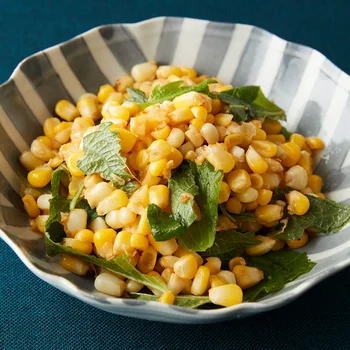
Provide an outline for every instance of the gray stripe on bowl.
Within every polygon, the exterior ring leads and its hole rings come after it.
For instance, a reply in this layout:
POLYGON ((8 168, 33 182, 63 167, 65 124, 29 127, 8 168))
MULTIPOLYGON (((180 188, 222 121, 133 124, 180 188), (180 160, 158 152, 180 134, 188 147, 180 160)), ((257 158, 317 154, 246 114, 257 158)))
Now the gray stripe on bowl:
POLYGON ((109 83, 108 80, 104 75, 97 64, 87 45, 82 37, 79 37, 65 43, 60 46, 61 51, 71 69, 86 91, 94 93, 97 93, 100 86, 109 83))
POLYGON ((227 51, 235 26, 234 24, 229 24, 214 22, 209 22, 206 28, 197 56, 196 62, 194 68, 202 74, 207 74, 207 75, 215 77, 218 73, 227 51))
POLYGON ((146 303, 146 301, 142 300, 128 299, 124 299, 126 298, 122 299, 122 302, 125 304, 135 306, 145 305, 146 303))
POLYGON ((26 61, 21 65, 21 69, 31 83, 33 87, 36 91, 50 112, 53 112, 55 105, 59 99, 67 99, 73 102, 74 101, 63 84, 60 78, 57 73, 54 69, 46 54, 42 53, 32 57, 26 61))
POLYGON ((29 144, 39 135, 42 134, 42 127, 40 123, 28 106, 17 88, 15 82, 11 80, 6 83, 0 87, 0 103, 7 115, 11 120, 13 124, 26 142, 29 144))
MULTIPOLYGON (((324 189, 325 192, 329 192, 337 190, 341 190, 350 187, 350 166, 348 166, 341 169, 332 169, 323 176, 324 184, 325 182, 324 189)), ((347 145, 343 148, 348 147, 346 149, 348 150, 350 146, 350 142, 347 142, 347 145)))
POLYGON ((20 196, 19 195, 6 179, 3 174, 4 173, 0 172, 0 191, 3 195, 12 205, 18 209, 22 209, 23 208, 23 204, 20 196))
POLYGON ((155 58, 158 64, 168 64, 172 61, 178 42, 181 31, 181 27, 183 22, 183 18, 165 18, 162 29, 161 33, 161 37, 157 48, 157 52, 155 58))
POLYGON ((10 164, 11 168, 17 172, 23 169, 20 169, 20 166, 18 161, 18 157, 19 157, 21 153, 20 152, 15 145, 10 137, 6 132, 1 124, 0 125, 0 150, 3 154, 9 164, 10 164))
POLYGON ((129 29, 122 25, 111 25, 109 26, 105 26, 99 29, 99 31, 103 39, 119 63, 125 71, 130 71, 132 67, 136 64, 141 63, 147 61, 147 58, 145 56, 136 39, 129 29))
POLYGON ((302 78, 308 62, 308 58, 310 57, 311 51, 304 47, 291 43, 287 43, 282 61, 277 75, 272 87, 269 97, 286 110, 288 110, 298 90, 299 85, 302 78))
POLYGON ((235 86, 239 86, 252 84, 258 76, 261 66, 263 62, 263 58, 266 54, 268 49, 269 44, 272 39, 272 35, 269 33, 258 28, 254 27, 251 33, 241 58, 235 74, 232 80, 232 84, 235 86), (261 59, 256 59, 258 57, 261 59))
POLYGON ((7 225, 18 227, 28 227, 29 218, 27 213, 25 213, 16 208, 13 208, 5 206, 1 206, 1 208, 3 215, 4 220, 7 225))

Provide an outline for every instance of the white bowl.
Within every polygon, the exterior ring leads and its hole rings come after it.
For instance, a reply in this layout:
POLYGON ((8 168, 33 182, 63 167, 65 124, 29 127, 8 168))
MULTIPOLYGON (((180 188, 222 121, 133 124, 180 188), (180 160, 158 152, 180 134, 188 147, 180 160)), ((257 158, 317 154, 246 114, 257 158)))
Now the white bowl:
POLYGON ((299 130, 303 135, 318 135, 325 140, 327 147, 317 166, 317 171, 326 181, 327 197, 340 202, 350 203, 350 142, 349 131, 350 101, 349 96, 350 78, 321 54, 313 49, 288 42, 261 29, 248 25, 220 23, 186 18, 161 17, 134 24, 107 25, 93 29, 64 43, 39 52, 20 63, 8 81, 0 87, 0 188, 0 235, 30 270, 40 278, 64 292, 100 309, 117 314, 158 321, 184 323, 208 323, 243 317, 278 307, 293 300, 315 284, 350 264, 350 253, 349 228, 333 235, 314 238, 303 250, 318 264, 307 274, 290 283, 282 290, 259 301, 216 310, 191 310, 159 303, 109 297, 94 290, 92 280, 76 276, 61 268, 56 260, 46 258, 42 236, 29 230, 27 216, 24 212, 19 194, 20 183, 19 174, 24 174, 17 160, 20 153, 28 148, 32 140, 41 133, 44 120, 52 115, 55 103, 62 98, 76 101, 80 95, 88 91, 96 93, 99 86, 114 81, 116 77, 129 71, 134 64, 149 60, 155 60, 160 63, 184 65, 196 68, 200 72, 221 78, 225 82, 240 85, 254 84, 260 85, 265 93, 287 111, 289 130, 299 130))

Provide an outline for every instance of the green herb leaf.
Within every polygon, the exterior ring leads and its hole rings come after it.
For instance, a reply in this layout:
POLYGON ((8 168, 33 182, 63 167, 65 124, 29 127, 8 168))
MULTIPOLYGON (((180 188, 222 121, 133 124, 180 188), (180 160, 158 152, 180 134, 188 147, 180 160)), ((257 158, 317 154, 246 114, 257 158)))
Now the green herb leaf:
POLYGON ((308 259, 307 254, 293 251, 280 251, 269 253, 263 256, 258 256, 254 257, 250 256, 246 257, 247 265, 250 266, 254 266, 260 269, 264 272, 264 280, 257 285, 249 289, 244 292, 244 300, 254 301, 265 296, 266 294, 279 291, 288 283, 294 280, 301 275, 310 271, 315 265, 317 264, 308 259))
POLYGON ((126 88, 127 92, 128 92, 129 98, 128 100, 137 104, 141 104, 147 102, 147 98, 144 92, 140 90, 129 86, 129 87, 126 88))
POLYGON ((137 186, 130 182, 132 175, 125 170, 126 166, 126 160, 120 153, 121 147, 118 133, 111 130, 110 129, 112 125, 111 121, 100 125, 97 130, 89 134, 83 138, 83 145, 84 157, 77 162, 78 167, 86 174, 100 173, 105 179, 113 182, 114 186, 123 190, 130 194, 137 186))
POLYGON ((195 221, 185 232, 185 234, 178 239, 180 244, 187 249, 200 252, 205 251, 213 245, 216 233, 216 227, 218 216, 218 199, 221 182, 223 176, 222 171, 215 171, 211 163, 205 162, 200 166, 193 162, 189 162, 189 166, 191 171, 194 176, 195 182, 198 187, 198 195, 194 198, 199 208, 201 217, 199 221, 195 221))
POLYGON ((346 205, 337 203, 331 200, 327 200, 309 195, 306 195, 310 202, 310 207, 307 213, 301 216, 293 215, 289 218, 287 226, 282 234, 280 234, 275 238, 282 239, 292 240, 299 239, 303 236, 304 229, 311 228, 319 232, 329 234, 339 232, 350 220, 350 207, 346 205))
POLYGON ((285 127, 282 127, 281 132, 280 130, 280 135, 281 133, 284 137, 285 136, 287 142, 289 140, 292 134, 292 133, 288 131, 285 127))
POLYGON ((91 208, 90 206, 85 200, 81 199, 77 202, 77 203, 75 207, 76 208, 84 209, 87 212, 88 216, 88 223, 90 223, 90 222, 98 217, 100 217, 97 213, 95 208, 91 208))
POLYGON ((244 212, 240 214, 232 214, 227 212, 226 205, 224 204, 220 204, 220 209, 225 216, 226 216, 234 222, 239 221, 252 222, 256 222, 257 220, 256 216, 252 213, 248 212, 244 212))
MULTIPOLYGON (((174 305, 175 305, 187 308, 195 309, 205 304, 211 303, 209 297, 205 296, 182 295, 181 295, 180 296, 176 296, 175 299, 174 305)), ((130 293, 130 297, 134 299, 144 300, 149 301, 157 301, 158 297, 157 296, 143 293, 130 293)))
POLYGON ((231 252, 243 248, 256 245, 261 242, 255 239, 255 233, 253 232, 241 233, 237 231, 233 230, 223 231, 217 232, 214 243, 211 247, 200 255, 204 257, 215 256, 220 256, 223 254, 231 252))
POLYGON ((70 204, 69 209, 70 211, 74 210, 76 206, 78 201, 79 201, 81 194, 84 188, 84 184, 81 184, 78 189, 71 201, 70 204))
POLYGON ((59 194, 60 184, 62 180, 62 178, 66 176, 70 179, 70 174, 65 164, 61 164, 54 172, 53 170, 51 181, 51 192, 53 197, 59 194))
POLYGON ((175 218, 175 216, 163 210, 155 204, 150 204, 147 208, 147 219, 154 238, 157 241, 164 241, 176 237, 183 235, 185 231, 183 230, 186 229, 182 225, 180 220, 175 218))
POLYGON ((169 291, 166 285, 163 281, 156 277, 145 275, 141 273, 131 264, 128 256, 124 254, 120 255, 114 259, 108 260, 98 258, 92 255, 87 255, 82 253, 75 250, 70 247, 63 246, 60 244, 53 241, 48 233, 46 233, 45 238, 46 252, 49 257, 53 257, 57 255, 64 254, 75 256, 81 258, 87 262, 105 269, 112 272, 117 273, 125 277, 145 285, 148 287, 154 288, 162 292, 169 291))
POLYGON ((230 111, 235 117, 236 121, 248 121, 257 118, 268 118, 276 120, 286 120, 286 116, 284 110, 283 110, 275 104, 266 98, 259 86, 244 86, 242 87, 237 87, 227 91, 218 94, 217 97, 224 102, 229 104, 230 111))

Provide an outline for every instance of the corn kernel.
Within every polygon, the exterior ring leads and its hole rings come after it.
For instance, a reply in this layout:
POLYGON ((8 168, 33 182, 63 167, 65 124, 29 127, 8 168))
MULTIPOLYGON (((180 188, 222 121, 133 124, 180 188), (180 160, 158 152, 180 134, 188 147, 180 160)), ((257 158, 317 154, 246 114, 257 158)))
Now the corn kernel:
POLYGON ((323 183, 323 181, 321 177, 317 175, 310 175, 308 179, 308 181, 307 185, 314 193, 318 193, 321 192, 322 187, 323 183))
POLYGON ((22 201, 24 205, 24 209, 26 210, 28 214, 31 218, 35 218, 40 215, 40 210, 35 199, 32 195, 26 194, 23 198, 22 196, 22 201))
POLYGON ((242 211, 242 204, 236 197, 232 197, 231 199, 230 197, 226 203, 226 209, 229 213, 236 214, 240 214, 242 211))
POLYGON ((252 171, 258 174, 262 174, 266 172, 268 168, 268 164, 267 163, 261 155, 255 150, 253 146, 249 146, 249 147, 246 153, 246 160, 248 164, 248 165, 252 171))
POLYGON ((269 223, 274 221, 279 220, 283 217, 283 207, 280 206, 275 204, 270 204, 266 205, 260 206, 255 210, 255 214, 258 219, 264 222, 265 222, 269 223))
POLYGON ((286 200, 287 198, 288 205, 287 209, 291 212, 297 215, 303 215, 309 210, 310 204, 309 199, 303 194, 297 191, 292 191, 286 194, 286 200))
POLYGON ((259 189, 258 192, 258 196, 257 200, 258 204, 262 206, 266 205, 271 201, 273 193, 271 190, 265 189, 259 189))
POLYGON ((27 178, 29 183, 33 186, 38 188, 42 188, 46 186, 51 180, 52 172, 52 168, 43 166, 44 167, 38 167, 33 170, 29 172, 27 178))
POLYGON ((251 181, 248 172, 242 169, 238 169, 233 171, 228 174, 227 178, 227 182, 231 190, 235 192, 236 193, 238 193, 242 192, 251 186, 251 181))
POLYGON ((246 264, 246 262, 244 258, 242 257, 236 257, 232 258, 229 262, 229 270, 232 271, 234 267, 234 266, 241 265, 245 266, 246 264))
POLYGON ((111 229, 102 229, 95 232, 93 238, 93 242, 96 247, 97 248, 101 248, 101 250, 103 246, 106 242, 111 243, 113 244, 116 238, 116 234, 115 230, 111 229))
POLYGON ((161 140, 166 140, 170 134, 171 130, 169 126, 167 125, 161 129, 152 131, 151 134, 151 136, 158 140, 163 139, 161 140))
POLYGON ((304 231, 302 238, 294 240, 286 240, 286 242, 289 248, 296 249, 300 248, 307 244, 308 240, 308 234, 304 231))
POLYGON ((78 241, 89 243, 93 243, 94 234, 91 230, 87 229, 84 229, 80 231, 75 235, 74 239, 78 241))
POLYGON ((243 302, 243 293, 241 288, 236 284, 226 284, 226 285, 214 287, 214 288, 209 289, 209 297, 210 301, 214 304, 223 306, 227 307, 239 304, 243 302))
POLYGON ((200 266, 197 270, 197 271, 193 280, 191 288, 191 294, 196 295, 203 295, 206 291, 209 285, 210 271, 210 269, 206 266, 200 266))
POLYGON ((77 151, 79 152, 75 152, 70 155, 67 160, 67 165, 68 169, 72 176, 77 176, 75 177, 83 176, 84 174, 84 172, 78 167, 77 162, 84 157, 84 152, 82 151, 77 151))
POLYGON ((80 276, 85 276, 88 272, 90 267, 89 263, 88 263, 81 259, 76 257, 65 254, 64 253, 61 257, 61 266, 67 270, 71 272, 80 276))
POLYGON ((65 238, 63 241, 63 246, 71 247, 73 249, 84 254, 88 254, 87 255, 91 254, 92 250, 92 244, 89 242, 84 242, 77 240, 73 238, 65 238))
POLYGON ((166 291, 168 292, 164 292, 157 300, 159 302, 169 304, 174 304, 175 300, 175 296, 170 292, 172 291, 166 291))
POLYGON ((266 118, 263 123, 262 125, 262 129, 269 135, 274 134, 279 134, 282 129, 282 125, 279 122, 269 118, 266 118))
POLYGON ((231 171, 234 167, 236 162, 234 156, 226 151, 224 149, 221 145, 217 144, 209 144, 207 150, 207 159, 214 167, 216 171, 221 170, 225 173, 227 173, 231 171))
POLYGON ((233 272, 236 278, 237 284, 237 285, 243 289, 246 289, 251 287, 257 284, 263 279, 264 279, 264 275, 262 271, 260 269, 243 265, 237 265, 233 267, 233 272))
POLYGON ((151 246, 142 252, 142 253, 139 261, 137 265, 137 267, 140 272, 145 274, 150 272, 154 269, 156 262, 157 256, 157 252, 155 248, 151 246))
POLYGON ((177 242, 175 238, 172 238, 168 240, 160 242, 155 241, 153 235, 149 235, 148 237, 149 241, 151 244, 160 254, 165 255, 171 255, 177 250, 178 246, 177 242))
POLYGON ((306 143, 310 150, 320 150, 324 148, 325 146, 324 142, 319 138, 317 137, 307 137, 306 139, 306 143))
POLYGON ((138 138, 129 131, 122 128, 117 128, 119 127, 112 126, 111 129, 112 131, 117 132, 120 140, 121 150, 122 153, 127 153, 131 151, 131 150, 134 146, 138 138))
POLYGON ((149 196, 149 203, 153 203, 160 207, 160 208, 164 209, 168 207, 170 199, 170 194, 169 189, 167 186, 163 185, 156 185, 150 187, 148 192, 149 196))
POLYGON ((273 142, 276 144, 282 144, 286 142, 285 136, 281 134, 271 134, 273 135, 268 135, 266 136, 266 140, 273 142))

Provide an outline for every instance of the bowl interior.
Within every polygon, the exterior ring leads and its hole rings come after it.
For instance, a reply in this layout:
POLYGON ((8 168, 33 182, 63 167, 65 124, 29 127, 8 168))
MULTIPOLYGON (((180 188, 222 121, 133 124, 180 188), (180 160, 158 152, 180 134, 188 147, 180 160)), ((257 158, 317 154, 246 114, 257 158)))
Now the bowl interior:
MULTIPOLYGON (((94 291, 91 280, 75 276, 45 257, 42 235, 29 231, 27 215, 23 211, 19 190, 24 172, 17 159, 21 152, 28 149, 33 139, 42 133, 42 126, 45 119, 53 115, 55 103, 60 99, 75 101, 85 92, 96 93, 100 85, 113 82, 117 77, 130 71, 132 66, 143 61, 154 60, 161 64, 175 64, 193 67, 203 74, 214 76, 234 85, 260 85, 266 95, 287 111, 287 128, 305 135, 318 135, 323 138, 327 145, 325 152, 318 159, 315 171, 325 179, 325 191, 328 197, 339 202, 350 204, 350 138, 348 133, 350 121, 349 77, 317 51, 303 46, 287 42, 259 28, 237 24, 227 24, 183 18, 158 18, 130 25, 109 25, 97 28, 60 45, 48 49, 28 58, 19 65, 9 80, 0 87, 0 226, 3 231, 2 236, 11 246, 31 270, 50 283, 63 290, 107 311, 154 319, 162 319, 162 312, 172 316, 167 320, 183 322, 190 319, 199 321, 205 311, 178 311, 177 307, 165 309, 160 307, 145 316, 141 306, 147 308, 149 304, 142 302, 114 300, 94 291), (137 306, 134 310, 130 313, 130 306, 137 306)), ((320 279, 350 263, 350 243, 348 239, 349 229, 345 229, 333 236, 315 237, 305 248, 311 260, 318 263, 311 272, 288 285, 284 290, 263 299, 258 306, 237 306, 234 312, 211 311, 214 316, 207 319, 243 316, 262 309, 269 309, 294 297, 320 279)))

